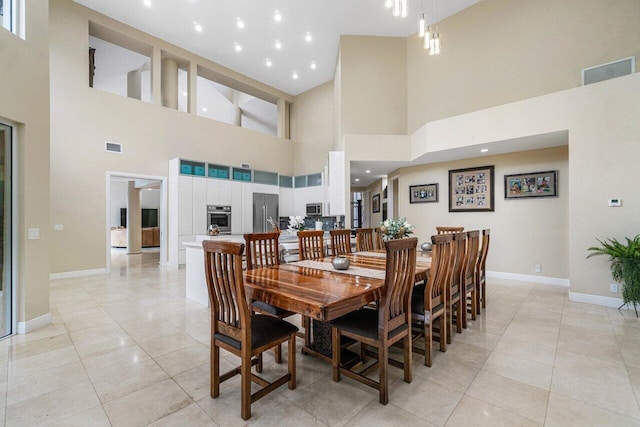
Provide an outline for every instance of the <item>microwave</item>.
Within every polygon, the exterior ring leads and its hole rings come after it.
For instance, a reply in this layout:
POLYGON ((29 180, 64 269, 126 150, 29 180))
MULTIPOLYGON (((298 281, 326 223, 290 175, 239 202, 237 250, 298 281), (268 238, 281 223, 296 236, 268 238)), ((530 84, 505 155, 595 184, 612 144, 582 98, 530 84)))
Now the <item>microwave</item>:
POLYGON ((322 203, 312 203, 310 204, 306 204, 306 216, 322 216, 322 203))

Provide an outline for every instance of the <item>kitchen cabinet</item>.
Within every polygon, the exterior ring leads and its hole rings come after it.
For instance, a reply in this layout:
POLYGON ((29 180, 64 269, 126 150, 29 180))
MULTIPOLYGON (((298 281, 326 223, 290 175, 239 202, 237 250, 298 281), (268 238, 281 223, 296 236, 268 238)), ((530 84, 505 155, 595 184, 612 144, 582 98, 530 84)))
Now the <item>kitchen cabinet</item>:
POLYGON ((345 190, 345 161, 344 152, 340 151, 330 151, 328 158, 328 174, 327 197, 328 207, 326 215, 346 215, 345 202, 346 195, 345 190))
POLYGON ((294 216, 294 188, 286 188, 280 187, 280 216, 283 217, 294 216))
POLYGON ((177 177, 178 181, 177 197, 178 229, 178 235, 189 235, 193 234, 193 177, 191 176, 180 175, 177 177))
POLYGON ((206 205, 230 206, 232 197, 232 181, 221 179, 206 179, 206 205))
POLYGON ((232 234, 242 234, 242 212, 243 210, 242 189, 245 184, 239 181, 230 182, 231 186, 231 204, 232 210, 232 234))
POLYGON ((192 223, 192 230, 190 234, 207 234, 207 179, 208 178, 200 177, 193 177, 193 190, 192 203, 193 209, 192 216, 193 220, 192 223))

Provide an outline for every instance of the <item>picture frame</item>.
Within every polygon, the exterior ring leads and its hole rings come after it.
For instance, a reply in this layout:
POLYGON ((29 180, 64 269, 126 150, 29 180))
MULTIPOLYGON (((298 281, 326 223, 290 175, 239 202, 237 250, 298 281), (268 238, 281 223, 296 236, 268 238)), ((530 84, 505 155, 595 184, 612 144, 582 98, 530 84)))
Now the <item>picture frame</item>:
POLYGON ((372 196, 372 213, 379 213, 380 211, 380 193, 379 193, 372 196))
POLYGON ((540 197, 558 197, 557 186, 558 170, 535 172, 516 174, 504 175, 504 199, 542 198, 540 197))
POLYGON ((495 190, 494 165, 469 168, 449 170, 449 212, 493 212, 495 208, 494 197, 495 190))
POLYGON ((423 203, 438 202, 439 200, 438 183, 432 183, 434 184, 413 185, 409 187, 410 198, 409 197, 410 203, 423 203))

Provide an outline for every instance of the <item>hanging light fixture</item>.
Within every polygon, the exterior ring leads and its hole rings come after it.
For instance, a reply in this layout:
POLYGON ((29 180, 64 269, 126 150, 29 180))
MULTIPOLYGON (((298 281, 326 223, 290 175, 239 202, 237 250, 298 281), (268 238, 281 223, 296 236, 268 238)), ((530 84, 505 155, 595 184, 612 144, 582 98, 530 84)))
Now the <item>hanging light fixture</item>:
MULTIPOLYGON (((393 0, 393 16, 396 17, 407 17, 408 13, 407 2, 407 0, 393 0)), ((385 7, 389 7, 388 5, 392 2, 388 0, 385 3, 385 7)))
POLYGON ((424 12, 420 14, 419 25, 419 37, 421 37, 421 38, 425 36, 426 29, 426 25, 425 16, 424 12))

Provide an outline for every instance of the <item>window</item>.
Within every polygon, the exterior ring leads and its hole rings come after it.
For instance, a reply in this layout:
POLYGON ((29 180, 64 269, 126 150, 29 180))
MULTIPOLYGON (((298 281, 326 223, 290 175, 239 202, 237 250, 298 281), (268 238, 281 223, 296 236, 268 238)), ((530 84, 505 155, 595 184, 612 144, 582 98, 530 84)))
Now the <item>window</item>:
POLYGON ((4 28, 12 32, 16 33, 16 16, 15 0, 0 0, 0 20, 4 28))

